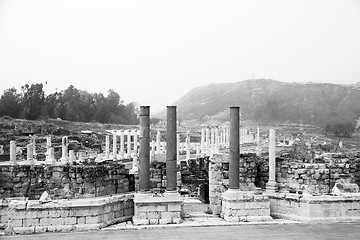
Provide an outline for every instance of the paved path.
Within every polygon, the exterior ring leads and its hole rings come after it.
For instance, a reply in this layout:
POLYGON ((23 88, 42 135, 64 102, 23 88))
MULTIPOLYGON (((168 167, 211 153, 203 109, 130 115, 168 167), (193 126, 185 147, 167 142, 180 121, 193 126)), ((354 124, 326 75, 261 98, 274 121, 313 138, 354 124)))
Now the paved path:
POLYGON ((148 229, 126 230, 120 230, 84 232, 60 233, 10 236, 2 236, 0 239, 9 240, 33 240, 43 240, 47 239, 56 240, 79 240, 83 239, 88 240, 127 239, 135 240, 139 239, 154 240, 163 240, 167 239, 180 240, 210 240, 214 239, 219 240, 224 239, 228 240, 243 239, 250 240, 254 239, 269 240, 295 239, 308 240, 317 239, 330 240, 335 239, 360 240, 360 223, 337 223, 335 224, 304 224, 260 225, 221 226, 215 227, 200 227, 164 228, 148 229))

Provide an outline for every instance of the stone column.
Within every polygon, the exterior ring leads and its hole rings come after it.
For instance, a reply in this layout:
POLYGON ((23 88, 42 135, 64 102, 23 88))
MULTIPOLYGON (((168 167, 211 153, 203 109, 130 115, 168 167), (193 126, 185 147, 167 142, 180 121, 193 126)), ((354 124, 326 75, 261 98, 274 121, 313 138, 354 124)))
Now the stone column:
POLYGON ((166 180, 167 178, 166 189, 168 191, 176 191, 177 189, 177 163, 176 158, 177 160, 176 151, 177 148, 176 143, 176 134, 177 132, 176 127, 177 129, 176 122, 176 106, 167 106, 167 123, 166 140, 167 144, 166 157, 166 180))
MULTIPOLYGON (((106 139, 104 140, 106 140, 105 149, 105 159, 109 159, 110 157, 110 139, 108 135, 106 135, 106 139)), ((70 154, 69 152, 69 156, 70 158, 70 154)))
POLYGON ((10 143, 10 163, 15 164, 16 162, 16 142, 13 140, 11 140, 10 143))
POLYGON ((239 116, 239 112, 240 108, 238 107, 230 107, 230 152, 229 173, 229 189, 238 190, 239 188, 239 160, 240 155, 239 138, 239 128, 240 124, 239 123, 240 119, 239 116))
POLYGON ((155 144, 156 146, 155 140, 152 140, 151 143, 151 157, 152 159, 155 155, 155 144))
POLYGON ((210 156, 211 155, 211 151, 210 136, 210 130, 208 126, 206 129, 206 156, 210 156))
POLYGON ((51 136, 47 136, 46 139, 46 141, 47 145, 46 143, 47 149, 48 150, 51 146, 52 148, 51 136))
POLYGON ((31 141, 32 139, 33 149, 33 156, 36 156, 37 155, 36 150, 36 137, 34 136, 32 136, 31 141))
POLYGON ((138 149, 138 144, 137 140, 138 142, 138 138, 137 134, 138 136, 138 131, 136 130, 133 131, 134 137, 134 143, 133 156, 136 157, 138 156, 137 149, 138 151, 137 147, 138 149))
POLYGON ((120 154, 120 160, 124 159, 125 155, 125 151, 124 148, 125 144, 124 135, 124 131, 121 130, 120 135, 120 151, 119 156, 120 154))
POLYGON ((202 157, 201 156, 200 150, 201 146, 198 145, 194 146, 196 147, 196 158, 202 157))
POLYGON ((27 160, 29 163, 33 163, 34 159, 33 158, 33 143, 31 143, 27 145, 27 160))
POLYGON ((148 106, 140 106, 140 152, 139 157, 140 161, 139 176, 139 190, 142 192, 149 191, 150 189, 150 148, 149 150, 150 144, 150 107, 148 106))
MULTIPOLYGON (((74 150, 69 150, 69 163, 71 164, 75 164, 73 163, 77 161, 76 160, 74 150)), ((109 138, 109 136, 105 136, 108 138, 109 138)))
POLYGON ((160 154, 161 153, 160 148, 161 148, 160 144, 161 138, 161 134, 160 130, 157 130, 156 141, 156 154, 160 154))
POLYGON ((191 132, 187 131, 186 144, 186 158, 187 160, 190 159, 190 153, 191 149, 189 148, 191 148, 190 145, 190 133, 191 132))
POLYGON ((219 133, 217 125, 215 128, 215 153, 219 153, 219 133))
POLYGON ((275 138, 276 134, 274 129, 270 129, 269 134, 269 179, 266 185, 266 190, 272 192, 274 192, 275 191, 277 187, 276 178, 275 173, 276 175, 276 169, 275 150, 276 152, 275 138))
POLYGON ((204 156, 205 156, 206 152, 205 154, 205 130, 203 126, 201 128, 201 155, 204 156))
POLYGON ((113 160, 117 160, 117 137, 116 132, 114 129, 113 136, 113 160))
POLYGON ((62 137, 62 153, 61 162, 65 164, 68 163, 68 139, 65 135, 65 137, 62 137))
POLYGON ((214 127, 211 127, 211 153, 215 153, 215 131, 214 127))
POLYGON ((126 156, 128 156, 125 158, 131 158, 131 132, 129 129, 127 132, 127 152, 126 156))
POLYGON ((180 135, 178 132, 176 136, 177 136, 177 146, 176 144, 177 148, 177 152, 176 150, 177 156, 177 160, 179 160, 180 150, 180 135))
POLYGON ((259 125, 257 128, 257 132, 256 139, 257 145, 259 148, 260 144, 260 134, 259 125))

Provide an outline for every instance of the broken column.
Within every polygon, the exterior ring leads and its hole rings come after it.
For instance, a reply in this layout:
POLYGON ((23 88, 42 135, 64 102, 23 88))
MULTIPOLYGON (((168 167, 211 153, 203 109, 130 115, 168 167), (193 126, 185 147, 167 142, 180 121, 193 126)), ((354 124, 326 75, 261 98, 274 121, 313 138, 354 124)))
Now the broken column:
POLYGON ((27 145, 27 162, 31 164, 35 163, 34 162, 33 155, 33 143, 31 143, 27 145))
POLYGON ((63 138, 62 136, 62 155, 61 159, 60 159, 63 164, 69 163, 68 162, 68 139, 65 135, 63 138))
POLYGON ((273 192, 275 192, 277 189, 277 185, 275 175, 276 164, 275 153, 276 149, 275 140, 275 131, 274 129, 270 129, 269 134, 269 179, 267 183, 266 184, 266 191, 273 192))
POLYGON ((11 140, 10 143, 10 163, 15 164, 16 164, 16 142, 13 140, 11 140))
POLYGON ((150 107, 148 106, 141 106, 140 109, 140 152, 139 157, 140 161, 139 178, 140 182, 139 183, 139 190, 142 192, 146 192, 150 190, 150 148, 149 150, 150 144, 150 122, 149 118, 150 114, 150 107))
MULTIPOLYGON (((176 158, 176 111, 176 107, 168 107, 167 137, 166 138, 167 142, 166 159, 166 167, 167 191, 162 195, 152 194, 148 192, 149 188, 150 175, 149 162, 149 127, 143 128, 145 129, 140 131, 140 167, 139 171, 140 177, 140 192, 134 194, 134 212, 133 221, 134 225, 164 224, 179 223, 181 222, 182 200, 179 193, 176 190, 176 182, 177 178, 176 169, 177 163, 176 158)), ((142 127, 142 117, 147 116, 146 121, 148 127, 149 121, 149 116, 148 111, 145 115, 143 107, 141 108, 140 121, 142 127)))
POLYGON ((69 164, 71 165, 75 163, 76 161, 74 150, 69 150, 69 164))
POLYGON ((233 222, 267 221, 272 219, 270 216, 270 202, 268 196, 260 194, 256 194, 252 191, 240 191, 239 186, 239 171, 240 151, 239 120, 240 122, 239 113, 239 107, 230 107, 230 143, 229 176, 229 189, 222 194, 222 210, 221 215, 226 221, 233 222))

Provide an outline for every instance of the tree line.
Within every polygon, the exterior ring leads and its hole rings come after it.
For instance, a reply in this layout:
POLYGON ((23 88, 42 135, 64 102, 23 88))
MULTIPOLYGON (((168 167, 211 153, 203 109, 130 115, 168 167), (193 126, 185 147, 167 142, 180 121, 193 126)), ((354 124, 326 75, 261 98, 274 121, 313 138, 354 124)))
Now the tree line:
POLYGON ((64 120, 83 122, 91 122, 127 124, 138 124, 138 106, 133 102, 126 104, 122 101, 119 94, 112 89, 108 91, 107 96, 101 93, 90 93, 84 90, 80 90, 71 85, 66 89, 59 92, 57 91, 48 95, 45 95, 42 82, 35 84, 24 84, 19 92, 16 88, 11 88, 4 91, 0 99, 0 116, 9 116, 13 118, 19 118, 31 120, 54 118, 52 119, 60 118, 64 120))

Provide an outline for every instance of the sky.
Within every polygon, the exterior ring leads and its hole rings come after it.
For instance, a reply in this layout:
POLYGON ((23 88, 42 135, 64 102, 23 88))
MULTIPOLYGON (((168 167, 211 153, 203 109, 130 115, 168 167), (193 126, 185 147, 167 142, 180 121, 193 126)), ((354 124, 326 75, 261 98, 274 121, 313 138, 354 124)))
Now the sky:
POLYGON ((78 0, 0 0, 0 93, 12 87, 17 89, 26 84, 44 83, 45 94, 63 90, 72 85, 81 90, 107 94, 108 89, 114 89, 125 103, 135 102, 139 105, 148 105, 152 114, 162 111, 192 89, 214 83, 235 82, 251 79, 265 78, 288 82, 322 82, 348 84, 360 82, 360 0, 251 0, 223 1, 203 0, 164 1, 78 0))

